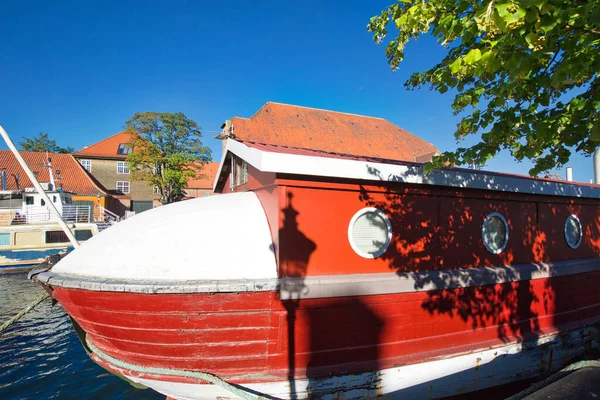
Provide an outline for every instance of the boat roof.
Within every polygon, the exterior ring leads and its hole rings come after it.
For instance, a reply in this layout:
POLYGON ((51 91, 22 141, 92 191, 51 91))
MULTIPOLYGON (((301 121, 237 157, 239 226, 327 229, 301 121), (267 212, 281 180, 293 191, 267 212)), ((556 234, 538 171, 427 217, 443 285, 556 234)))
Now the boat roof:
POLYGON ((393 182, 509 192, 587 198, 600 198, 600 185, 590 184, 504 173, 458 168, 441 169, 425 174, 424 163, 420 163, 336 153, 309 149, 252 142, 245 142, 229 139, 214 183, 214 191, 222 189, 226 179, 222 174, 226 159, 231 154, 238 156, 254 167, 263 172, 346 179, 365 181, 393 182))
MULTIPOLYGON (((268 102, 249 118, 235 117, 231 119, 231 130, 223 133, 237 141, 267 143, 280 146, 293 146, 297 148, 306 148, 329 152, 349 153, 358 155, 410 161, 429 161, 438 151, 434 145, 382 118, 353 114, 342 112, 274 102, 268 102)), ((227 128, 227 123, 223 126, 227 128)))

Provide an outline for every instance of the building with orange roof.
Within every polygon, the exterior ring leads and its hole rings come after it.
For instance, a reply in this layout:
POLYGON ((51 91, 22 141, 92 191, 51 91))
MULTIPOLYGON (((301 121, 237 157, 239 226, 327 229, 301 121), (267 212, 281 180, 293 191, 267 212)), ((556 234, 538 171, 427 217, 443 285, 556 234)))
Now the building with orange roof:
POLYGON ((210 162, 202 166, 198 173, 202 177, 188 181, 185 191, 186 192, 186 196, 192 198, 209 196, 214 194, 213 185, 219 166, 220 162, 210 162))
POLYGON ((130 176, 129 165, 126 159, 131 150, 128 144, 131 136, 128 132, 122 131, 72 154, 90 174, 98 181, 117 199, 120 204, 116 204, 113 211, 120 215, 124 215, 127 210, 141 212, 152 208, 156 205, 154 189, 147 182, 132 180, 130 176))
POLYGON ((230 137, 237 140, 280 146, 284 146, 365 157, 373 157, 399 161, 422 162, 429 161, 438 151, 435 146, 384 119, 326 110, 271 102, 267 102, 250 118, 235 117, 225 122, 222 127, 222 133, 216 137, 224 140, 230 137))
MULTIPOLYGON (((107 190, 89 174, 71 154, 66 154, 20 151, 20 153, 40 182, 50 182, 49 170, 46 166, 48 158, 50 159, 56 184, 58 189, 74 193, 73 200, 81 205, 89 205, 99 215, 99 206, 110 209, 111 197, 107 190)), ((34 186, 12 152, 8 150, 0 150, 0 169, 6 173, 6 187, 2 190, 20 190, 34 186)))

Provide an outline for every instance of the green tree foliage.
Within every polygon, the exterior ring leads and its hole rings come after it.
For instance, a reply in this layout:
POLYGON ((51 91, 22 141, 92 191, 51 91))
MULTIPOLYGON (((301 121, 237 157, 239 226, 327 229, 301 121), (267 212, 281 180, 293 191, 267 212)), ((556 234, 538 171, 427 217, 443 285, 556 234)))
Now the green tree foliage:
POLYGON ((150 185, 157 188, 163 204, 171 203, 183 195, 183 190, 189 180, 200 176, 199 171, 205 163, 211 161, 211 150, 207 147, 202 145, 200 128, 197 124, 182 113, 169 113, 145 112, 135 114, 126 122, 127 130, 131 135, 129 146, 132 150, 127 157, 133 179, 145 181, 150 185))
POLYGON ((471 134, 480 135, 480 141, 473 146, 446 153, 434 161, 434 165, 455 164, 482 164, 505 148, 518 160, 531 159, 535 165, 530 174, 534 175, 567 163, 573 150, 589 155, 598 147, 600 140, 599 110, 600 106, 599 74, 600 66, 600 1, 550 0, 401 0, 373 18, 368 26, 378 44, 388 33, 387 28, 393 25, 395 33, 385 49, 389 64, 395 70, 404 58, 405 45, 412 39, 431 33, 448 49, 446 56, 431 69, 413 74, 404 86, 412 90, 426 85, 441 93, 452 90, 455 94, 452 106, 456 114, 463 113, 454 136, 460 141, 471 134))
POLYGON ((41 152, 64 153, 71 153, 75 150, 71 147, 64 148, 57 146, 55 141, 49 139, 49 134, 40 132, 38 136, 31 139, 23 137, 23 141, 18 143, 20 144, 22 150, 26 151, 41 152))

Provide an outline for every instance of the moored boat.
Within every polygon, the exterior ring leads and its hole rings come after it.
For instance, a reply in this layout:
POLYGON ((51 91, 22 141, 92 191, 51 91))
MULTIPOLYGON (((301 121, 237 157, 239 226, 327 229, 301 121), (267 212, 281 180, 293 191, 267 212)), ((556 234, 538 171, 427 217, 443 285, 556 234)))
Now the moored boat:
POLYGON ((214 188, 225 195, 196 199, 154 209, 119 224, 71 254, 49 270, 33 275, 70 314, 92 359, 109 370, 178 400, 237 396, 214 381, 224 380, 249 393, 278 398, 372 398, 379 397, 432 398, 456 395, 530 378, 558 369, 597 344, 600 319, 600 233, 600 186, 452 168, 424 174, 422 164, 240 141, 229 138, 214 188))
MULTIPOLYGON (((30 269, 44 261, 49 256, 60 253, 66 253, 74 249, 69 239, 59 224, 58 217, 52 214, 50 209, 40 194, 36 192, 34 188, 26 188, 22 190, 0 190, 0 272, 16 272, 30 269)), ((90 206, 81 206, 73 204, 72 193, 56 189, 54 182, 42 184, 43 189, 58 211, 61 218, 68 223, 77 241, 82 243, 98 233, 98 227, 92 220, 93 211, 90 206)), ((3 171, 2 180, 5 188, 5 175, 3 171)), ((51 167, 49 166, 51 178, 53 182, 51 167)))

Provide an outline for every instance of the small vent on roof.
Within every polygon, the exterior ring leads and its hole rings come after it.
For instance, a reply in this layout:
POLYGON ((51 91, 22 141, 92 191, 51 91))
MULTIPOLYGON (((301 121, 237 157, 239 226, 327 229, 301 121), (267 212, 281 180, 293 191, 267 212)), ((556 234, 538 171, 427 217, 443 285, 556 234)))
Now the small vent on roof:
POLYGON ((309 140, 313 140, 313 138, 309 136, 309 140))
POLYGON ((332 131, 335 131, 335 128, 332 128, 332 131))
POLYGON ((302 124, 302 127, 305 128, 307 126, 304 124, 302 124))
POLYGON ((268 113, 269 111, 269 109, 265 109, 265 112, 268 113))
POLYGON ((343 140, 342 139, 338 140, 341 142, 339 143, 343 143, 343 140))
POLYGON ((300 117, 299 113, 297 113, 296 116, 299 117, 300 117))
POLYGON ((325 119, 323 120, 328 121, 328 118, 326 117, 323 118, 325 119))
POLYGON ((277 133, 275 133, 275 136, 278 137, 280 135, 277 133))
POLYGON ((377 126, 376 124, 376 128, 379 128, 378 124, 377 126))
POLYGON ((368 146, 371 147, 371 145, 372 144, 368 143, 368 146))

